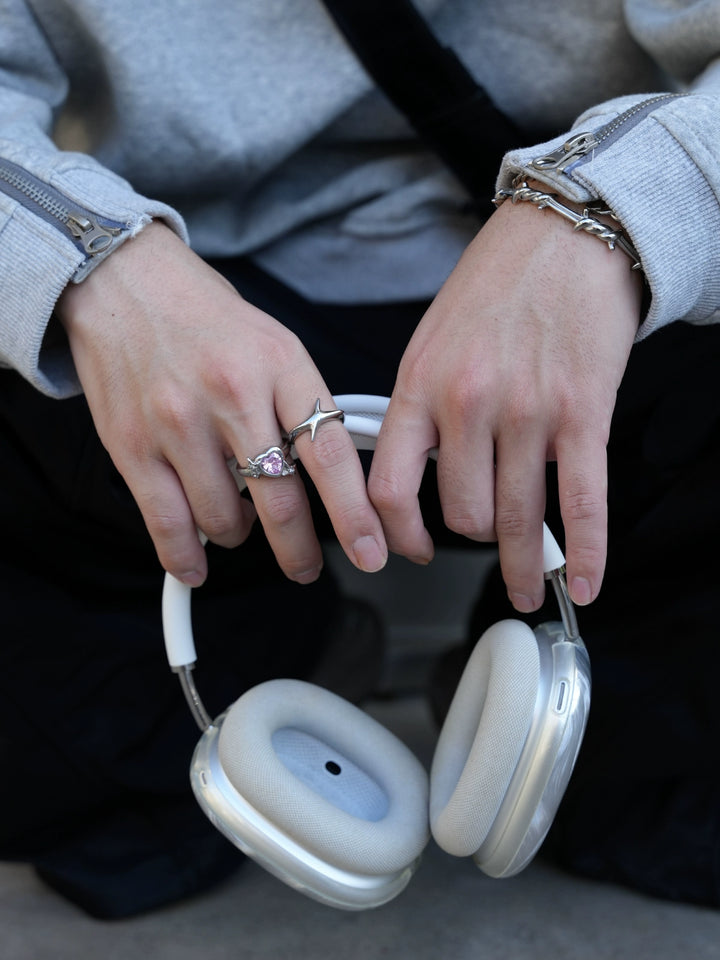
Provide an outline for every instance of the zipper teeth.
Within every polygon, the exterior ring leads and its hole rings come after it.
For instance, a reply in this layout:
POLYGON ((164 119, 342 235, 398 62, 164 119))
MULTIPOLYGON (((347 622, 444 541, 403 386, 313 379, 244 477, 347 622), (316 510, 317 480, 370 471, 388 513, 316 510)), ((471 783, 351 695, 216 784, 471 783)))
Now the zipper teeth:
POLYGON ((24 171, 11 162, 0 159, 0 193, 5 185, 5 192, 34 213, 69 235, 69 239, 88 257, 94 257, 106 251, 112 246, 114 239, 122 234, 124 227, 122 223, 103 219, 74 203, 54 188, 24 171))
POLYGON ((614 134, 618 128, 631 119, 638 113, 645 111, 657 103, 683 96, 680 94, 661 94, 642 101, 627 109, 595 134, 596 144, 601 143, 614 134))
POLYGON ((13 171, 0 166, 0 179, 2 179, 61 222, 67 224, 69 217, 69 211, 51 195, 40 188, 33 182, 29 181, 13 171))
POLYGON ((634 119, 651 111, 655 105, 684 96, 683 94, 664 93, 642 100, 624 111, 595 132, 582 132, 571 137, 560 147, 545 156, 538 157, 531 161, 531 165, 537 169, 564 172, 569 165, 574 164, 616 135, 621 128, 634 119))

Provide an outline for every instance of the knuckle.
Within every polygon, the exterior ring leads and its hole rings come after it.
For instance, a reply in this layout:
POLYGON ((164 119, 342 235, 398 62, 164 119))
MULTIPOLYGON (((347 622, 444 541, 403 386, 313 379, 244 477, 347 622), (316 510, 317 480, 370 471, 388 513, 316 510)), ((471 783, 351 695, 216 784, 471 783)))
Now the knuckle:
POLYGON ((235 546, 242 542, 243 534, 240 523, 227 516, 214 514, 216 515, 204 515, 197 520, 200 528, 207 536, 209 540, 223 546, 235 546))
POLYGON ((135 422, 128 425, 119 424, 116 428, 118 430, 117 441, 113 446, 112 453, 113 459, 120 472, 127 478, 129 472, 152 455, 152 442, 146 433, 135 422))
POLYGON ((476 412, 481 401, 482 387, 475 369, 460 370, 447 387, 447 399, 454 415, 462 420, 473 416, 476 412))
POLYGON ((374 507, 382 514, 395 514, 403 508, 405 499, 397 482, 392 478, 381 474, 371 473, 368 482, 368 496, 374 507))
POLYGON ((421 345, 417 342, 411 339, 403 354, 398 372, 396 388, 396 395, 402 393, 405 399, 409 399, 418 389, 422 390, 428 381, 428 364, 427 357, 421 345))
POLYGON ((197 519, 200 527, 210 540, 215 540, 222 537, 227 533, 228 527, 226 519, 220 516, 211 516, 205 515, 197 519))
POLYGON ((609 439, 612 417, 613 403, 578 392, 570 393, 566 392, 557 397, 556 405, 556 420, 559 429, 566 438, 573 442, 582 442, 591 441, 595 444, 605 447, 609 439))
POLYGON ((604 561, 604 545, 599 542, 595 543, 575 544, 573 550, 573 562, 575 566, 585 570, 594 570, 601 566, 604 561))
POLYGON ((445 524, 452 532, 464 536, 469 539, 480 540, 491 539, 493 527, 492 520, 485 511, 467 504, 454 504, 443 508, 443 516, 445 524))
POLYGON ((505 409, 505 418, 508 425, 515 434, 526 434, 532 432, 543 418, 543 405, 540 397, 526 387, 513 390, 508 397, 505 409))
POLYGON ((295 521, 301 511, 301 500, 294 487, 288 486, 283 490, 274 490, 269 496, 266 502, 266 509, 273 525, 281 529, 290 525, 295 521))
POLYGON ((579 491, 566 494, 563 506, 563 510, 566 521, 581 522, 594 520, 604 513, 605 507, 604 499, 588 491, 579 491))
POLYGON ((168 514, 158 513, 144 515, 145 523, 158 555, 161 564, 166 571, 176 576, 180 577, 195 565, 191 550, 182 546, 186 529, 183 522, 179 517, 168 514))
POLYGON ((183 528, 183 521, 179 516, 160 512, 150 511, 145 512, 145 521, 149 531, 154 541, 164 543, 168 543, 176 538, 183 528))
POLYGON ((331 470, 347 462, 349 449, 347 442, 347 436, 344 432, 328 429, 331 425, 327 424, 326 429, 317 433, 314 440, 309 442, 308 447, 312 451, 314 458, 322 468, 331 470))
POLYGON ((229 366, 217 362, 205 368, 203 378, 206 395, 220 398, 231 409, 235 411, 243 411, 247 401, 244 382, 238 371, 236 363, 229 366))
POLYGON ((360 536, 362 530, 372 526, 373 516, 371 510, 366 509, 366 505, 355 499, 349 499, 336 505, 332 512, 332 522, 336 533, 351 536, 360 536))
POLYGON ((524 516, 519 510, 498 508, 495 514, 495 531, 498 539, 517 540, 524 539, 532 534, 533 526, 528 517, 524 516))
POLYGON ((286 328, 275 331, 272 337, 264 343, 259 359, 263 366, 271 371, 295 369, 297 365, 307 362, 307 353, 300 340, 294 333, 286 328))
POLYGON ((183 435, 187 433, 192 420, 191 405, 186 397, 180 391, 169 388, 160 388, 155 398, 155 415, 159 423, 165 428, 176 434, 183 435))

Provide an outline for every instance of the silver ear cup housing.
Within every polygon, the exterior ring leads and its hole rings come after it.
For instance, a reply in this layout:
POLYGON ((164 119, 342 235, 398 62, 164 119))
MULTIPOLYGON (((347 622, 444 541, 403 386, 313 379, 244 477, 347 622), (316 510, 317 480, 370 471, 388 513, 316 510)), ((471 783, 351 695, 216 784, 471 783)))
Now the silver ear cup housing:
POLYGON ((430 818, 433 837, 446 852, 456 856, 471 856, 482 871, 493 877, 509 877, 521 871, 537 852, 552 822, 568 782, 581 742, 589 709, 590 687, 589 659, 580 638, 569 639, 564 623, 547 623, 533 630, 518 620, 505 620, 492 625, 479 639, 464 670, 438 740, 431 771, 430 818))
POLYGON ((271 680, 248 691, 203 734, 191 765, 191 782, 198 801, 209 818, 234 844, 282 880, 315 899, 336 907, 359 910, 381 905, 400 893, 412 876, 428 838, 427 809, 427 772, 402 742, 363 711, 326 690, 297 680, 271 680))
POLYGON ((317 901, 336 908, 355 911, 378 907, 391 900, 404 890, 420 862, 420 857, 403 869, 385 876, 371 876, 333 867, 294 841, 253 807, 231 784, 224 771, 218 755, 218 739, 225 713, 203 734, 194 752, 190 773, 192 789, 201 808, 213 824, 228 840, 272 874, 296 890, 317 901))
POLYGON ((535 629, 540 657, 540 680, 534 717, 519 762, 493 826, 472 859, 484 873, 497 878, 510 877, 522 871, 534 857, 545 839, 566 789, 582 742, 590 707, 591 681, 589 656, 581 638, 568 641, 562 623, 545 623, 535 629))

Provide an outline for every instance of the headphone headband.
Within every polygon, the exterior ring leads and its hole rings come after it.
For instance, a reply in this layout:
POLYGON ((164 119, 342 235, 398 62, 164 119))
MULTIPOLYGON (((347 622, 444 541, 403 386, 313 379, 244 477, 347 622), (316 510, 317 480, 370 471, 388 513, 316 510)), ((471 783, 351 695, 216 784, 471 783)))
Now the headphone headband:
MULTIPOLYGON (((162 610, 165 641, 168 660, 173 670, 179 670, 194 663, 196 658, 191 619, 191 588, 182 583, 170 574, 166 574, 163 591, 162 610)), ((374 450, 390 398, 375 395, 349 394, 336 397, 335 402, 345 415, 344 423, 354 442, 357 449, 374 450)), ((562 617, 568 636, 577 637, 574 613, 566 588, 563 575, 565 559, 559 546, 546 524, 543 524, 543 567, 546 577, 551 580, 559 603, 562 617)), ((232 471, 239 485, 244 486, 244 480, 232 471)), ((434 460, 437 456, 437 450, 431 450, 429 456, 434 460)), ((204 543, 208 539, 200 533, 204 543)))

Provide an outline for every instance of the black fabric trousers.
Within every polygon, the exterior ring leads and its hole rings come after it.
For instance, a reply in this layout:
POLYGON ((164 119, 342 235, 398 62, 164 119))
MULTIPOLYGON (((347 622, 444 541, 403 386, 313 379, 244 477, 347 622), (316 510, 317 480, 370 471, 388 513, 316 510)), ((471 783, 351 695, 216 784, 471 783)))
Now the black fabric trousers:
MULTIPOLYGON (((159 615, 162 574, 139 512, 95 434, 84 398, 57 401, 41 396, 10 371, 0 374, 1 519, 2 523, 3 666, 0 672, 0 755, 6 775, 0 788, 0 857, 31 861, 48 881, 96 916, 126 916, 197 891, 234 869, 240 857, 197 810, 188 785, 188 764, 198 734, 165 660, 159 615)), ((714 493, 720 449, 720 403, 713 373, 720 355, 720 330, 677 325, 636 347, 619 400, 610 452, 610 556, 602 599, 580 613, 581 628, 593 659, 595 692, 587 744, 552 846, 565 863, 577 869, 651 887, 653 883, 615 863, 597 863, 598 850, 637 848, 624 818, 634 798, 646 812, 649 792, 656 821, 673 809, 672 784, 700 782, 705 796, 682 808, 683 839, 672 856, 682 861, 690 843, 691 876, 703 871, 717 854, 717 775, 713 756, 719 717, 715 701, 718 510, 714 493)), ((306 676, 331 641, 325 628, 340 600, 329 576, 302 588, 282 578, 258 528, 248 544, 233 552, 209 547, 210 577, 192 599, 199 657, 197 680, 210 712, 219 713, 249 686, 272 676, 306 676)), ((217 264, 247 298, 298 332, 334 393, 390 393, 401 353, 424 309, 424 303, 346 307, 310 304, 244 261, 217 264)), ((510 614, 502 585, 493 577, 469 630, 475 637, 483 624, 510 614)), ((427 502, 434 534, 442 534, 436 500, 430 488, 427 502)), ((708 896, 683 887, 668 894, 707 901, 708 896)), ((551 503, 549 518, 554 531, 562 530, 551 503)), ((329 531, 319 511, 320 532, 329 531)))

